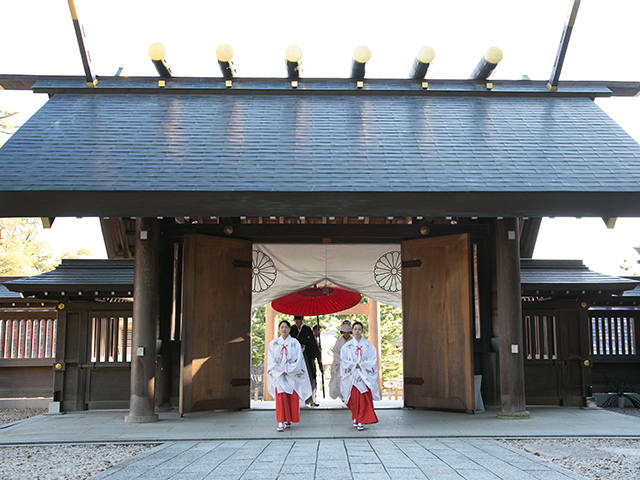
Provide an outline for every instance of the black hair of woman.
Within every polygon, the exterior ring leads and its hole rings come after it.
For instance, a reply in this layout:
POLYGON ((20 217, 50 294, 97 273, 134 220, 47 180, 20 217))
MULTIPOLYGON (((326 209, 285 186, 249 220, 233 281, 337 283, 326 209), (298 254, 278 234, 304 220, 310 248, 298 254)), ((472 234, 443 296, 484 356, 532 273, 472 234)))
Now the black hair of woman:
POLYGON ((291 327, 290 323, 286 320, 281 320, 278 325, 278 329, 283 323, 285 324, 289 327, 291 327))
POLYGON ((362 323, 358 321, 357 321, 353 323, 352 328, 356 326, 356 325, 360 325, 364 331, 364 327, 362 323))

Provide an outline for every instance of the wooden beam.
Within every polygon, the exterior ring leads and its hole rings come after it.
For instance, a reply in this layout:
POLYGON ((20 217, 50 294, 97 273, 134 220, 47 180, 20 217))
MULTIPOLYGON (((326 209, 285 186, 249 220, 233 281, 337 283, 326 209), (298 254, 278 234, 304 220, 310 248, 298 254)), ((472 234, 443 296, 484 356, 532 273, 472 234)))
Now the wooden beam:
MULTIPOLYGON (((420 222, 411 225, 365 224, 232 224, 233 230, 232 236, 236 238, 249 239, 257 243, 322 243, 329 238, 332 243, 393 243, 408 239, 426 237, 420 230, 425 224, 420 222)), ((163 235, 175 242, 181 242, 186 233, 196 233, 206 235, 225 236, 224 229, 228 224, 200 224, 186 225, 168 224, 162 226, 163 235)), ((459 223, 455 225, 429 225, 427 236, 432 237, 468 233, 474 236, 484 236, 488 234, 488 228, 486 224, 476 223, 465 224, 459 223)))
POLYGON ((370 310, 370 306, 368 304, 360 303, 346 310, 334 313, 337 315, 369 315, 370 310))
POLYGON ((559 79, 566 54, 570 38, 580 4, 580 0, 575 0, 567 23, 565 23, 558 50, 549 81, 547 86, 549 90, 554 91, 558 90, 559 79))
POLYGON ((41 217, 41 221, 43 228, 48 229, 50 229, 55 219, 55 217, 41 217))
POLYGON ((522 315, 520 277, 519 235, 518 218, 496 219, 496 276, 499 352, 500 386, 501 407, 498 413, 498 418, 509 418, 520 419, 529 418, 529 413, 525 409, 524 366, 524 347, 522 327, 522 315))
POLYGON ((147 423, 157 421, 158 417, 155 412, 156 333, 158 312, 159 292, 160 229, 158 220, 153 218, 136 218, 136 248, 134 282, 133 326, 131 352, 131 387, 129 411, 129 415, 124 417, 125 423, 147 423))
POLYGON ((89 87, 95 87, 97 84, 96 76, 91 72, 91 58, 88 50, 85 44, 85 39, 86 37, 84 27, 80 22, 78 17, 77 8, 74 0, 68 0, 69 7, 78 44, 81 57, 85 74, 86 86, 89 87))

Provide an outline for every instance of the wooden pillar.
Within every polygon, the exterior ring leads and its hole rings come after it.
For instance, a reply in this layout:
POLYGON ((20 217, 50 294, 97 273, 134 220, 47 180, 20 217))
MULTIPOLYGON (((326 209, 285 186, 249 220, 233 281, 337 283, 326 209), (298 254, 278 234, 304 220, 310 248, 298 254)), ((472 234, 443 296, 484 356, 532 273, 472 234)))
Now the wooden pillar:
POLYGON ((377 357, 378 381, 379 392, 382 393, 381 370, 381 352, 380 329, 380 307, 378 302, 370 298, 369 299, 369 309, 368 320, 369 328, 369 337, 368 339, 376 349, 378 354, 377 357))
POLYGON ((498 413, 498 418, 506 418, 519 419, 529 418, 529 413, 525 409, 524 366, 524 358, 521 299, 519 227, 517 218, 496 219, 496 270, 498 317, 500 386, 501 407, 498 413))
POLYGON ((264 365, 263 388, 263 397, 264 401, 272 401, 274 400, 268 392, 267 383, 267 366, 268 344, 275 338, 276 332, 276 321, 277 315, 270 302, 266 307, 266 314, 265 337, 265 354, 264 365))
POLYGON ((160 236, 159 221, 154 218, 136 218, 136 233, 133 319, 130 405, 129 415, 124 417, 125 423, 145 423, 157 421, 158 417, 154 412, 155 371, 156 367, 156 345, 158 316, 159 290, 159 260, 160 236))

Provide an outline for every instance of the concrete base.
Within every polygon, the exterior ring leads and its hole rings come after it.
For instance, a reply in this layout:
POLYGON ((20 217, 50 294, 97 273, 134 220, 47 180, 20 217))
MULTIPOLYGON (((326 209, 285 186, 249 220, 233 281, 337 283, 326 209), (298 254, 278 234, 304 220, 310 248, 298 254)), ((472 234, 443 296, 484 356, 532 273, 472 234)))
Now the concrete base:
POLYGON ((48 403, 48 410, 47 414, 53 415, 54 414, 59 414, 64 413, 60 411, 61 406, 61 402, 57 401, 53 401, 48 403))
POLYGON ((594 409, 598 408, 597 403, 597 399, 594 397, 586 397, 585 400, 585 406, 581 408, 588 409, 594 409))
POLYGON ((522 412, 498 412, 497 414, 497 418, 504 419, 529 419, 530 417, 530 412, 526 411, 522 412))
POLYGON ((154 414, 151 415, 135 416, 128 415, 124 417, 124 422, 127 423, 150 423, 158 421, 159 419, 158 415, 154 414))

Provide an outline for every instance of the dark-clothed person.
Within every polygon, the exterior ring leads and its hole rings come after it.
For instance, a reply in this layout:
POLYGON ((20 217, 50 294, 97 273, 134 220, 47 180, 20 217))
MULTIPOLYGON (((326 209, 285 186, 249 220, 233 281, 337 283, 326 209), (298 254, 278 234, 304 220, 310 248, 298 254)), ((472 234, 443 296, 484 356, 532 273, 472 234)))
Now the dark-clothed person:
POLYGON ((315 362, 317 361, 321 372, 323 368, 320 350, 318 344, 311 328, 304 324, 304 318, 301 316, 294 316, 295 325, 291 327, 290 335, 298 340, 301 344, 307 367, 312 390, 312 395, 306 400, 306 404, 310 406, 318 406, 315 399, 317 379, 315 362))

